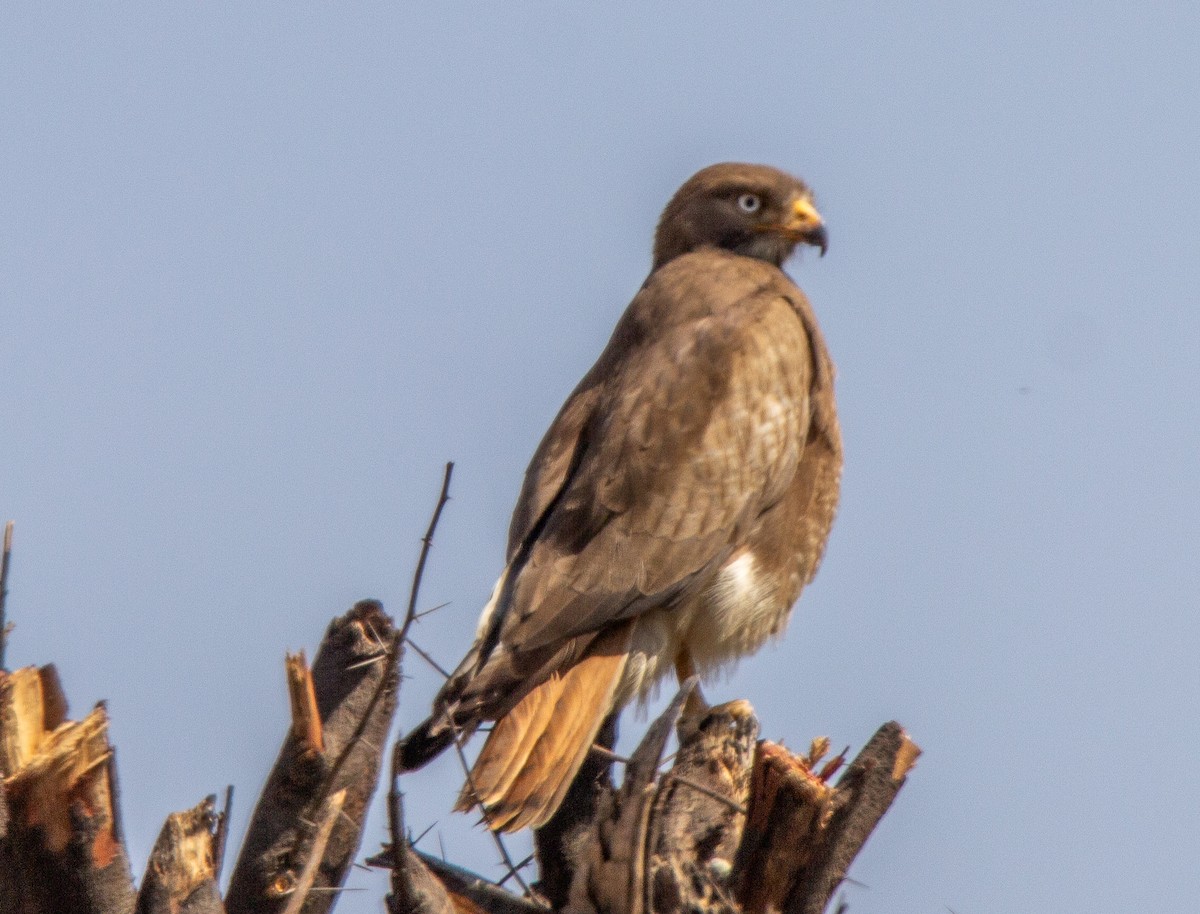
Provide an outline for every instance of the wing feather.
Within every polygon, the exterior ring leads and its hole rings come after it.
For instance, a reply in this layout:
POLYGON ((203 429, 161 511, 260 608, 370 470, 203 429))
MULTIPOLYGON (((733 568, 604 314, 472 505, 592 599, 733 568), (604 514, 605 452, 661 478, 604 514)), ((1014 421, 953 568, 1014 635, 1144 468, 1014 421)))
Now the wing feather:
POLYGON ((776 281, 721 282, 719 275, 696 287, 696 271, 687 269, 686 287, 649 283, 635 299, 607 351, 562 410, 534 459, 512 529, 525 535, 509 543, 515 570, 500 633, 500 641, 515 652, 549 645, 676 600, 707 581, 761 513, 781 497, 795 474, 808 428, 812 356, 809 334, 787 293, 795 288, 775 270, 776 281))

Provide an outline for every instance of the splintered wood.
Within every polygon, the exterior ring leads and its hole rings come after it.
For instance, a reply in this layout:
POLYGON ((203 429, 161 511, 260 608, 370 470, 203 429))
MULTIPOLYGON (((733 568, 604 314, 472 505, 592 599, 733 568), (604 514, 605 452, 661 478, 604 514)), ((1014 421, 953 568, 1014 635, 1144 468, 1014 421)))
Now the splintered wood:
POLYGON ((134 897, 128 860, 121 842, 106 711, 100 704, 83 721, 67 721, 67 704, 53 666, 0 673, 0 771, 7 822, 0 838, 6 871, 0 881, 0 907, 7 912, 36 912, 61 909, 122 912, 133 909, 134 897))
POLYGON ((209 797, 193 809, 170 814, 153 848, 138 897, 137 914, 224 914, 217 885, 214 842, 218 819, 215 809, 215 798, 209 797))
POLYGON ((816 740, 807 757, 794 755, 780 745, 764 741, 757 748, 750 793, 751 812, 743 835, 737 891, 746 911, 754 913, 781 910, 800 872, 809 864, 817 852, 837 805, 835 788, 813 768, 823 755, 821 741, 816 740), (779 853, 782 848, 790 848, 790 853, 779 853))
MULTIPOLYGON (((280 755, 254 810, 224 901, 217 886, 227 816, 214 814, 214 798, 168 818, 151 855, 139 893, 135 890, 119 821, 115 767, 103 703, 80 721, 69 720, 65 695, 53 666, 0 672, 0 914, 323 914, 333 906, 358 847, 397 699, 403 636, 376 601, 362 601, 331 623, 311 668, 301 653, 286 657, 286 678, 291 714, 280 755)), ((696 679, 688 680, 627 760, 598 745, 552 821, 534 836, 540 880, 523 897, 448 863, 420 854, 404 839, 401 793, 389 795, 397 844, 369 862, 394 868, 388 911, 399 914, 822 914, 854 859, 903 785, 920 752, 898 724, 886 723, 843 771, 844 753, 830 760, 828 739, 816 739, 805 756, 758 738, 758 720, 745 700, 707 708, 695 693, 696 679), (674 731, 681 745, 669 770, 662 771, 664 751, 674 731), (612 762, 623 764, 622 784, 614 786, 612 762)), ((601 737, 608 748, 615 742, 615 719, 601 737)))
POLYGON ((285 661, 293 737, 305 751, 319 755, 324 749, 321 720, 311 671, 308 666, 304 650, 294 654, 286 654, 285 661))
POLYGON ((567 910, 572 914, 735 914, 821 914, 861 846, 889 806, 920 751, 894 722, 880 729, 835 785, 830 780, 844 762, 842 756, 827 761, 829 740, 815 740, 808 754, 799 757, 776 743, 757 741, 758 723, 748 702, 738 701, 712 708, 698 720, 686 716, 679 724, 682 741, 672 769, 660 775, 656 770, 665 743, 664 730, 675 725, 684 693, 656 723, 627 765, 623 787, 602 793, 594 821, 579 823, 572 843, 574 876, 567 910))
POLYGON ((857 853, 889 807, 921 751, 894 721, 880 728, 833 787, 827 782, 838 761, 818 768, 828 744, 815 742, 807 757, 796 756, 777 744, 762 742, 757 749, 751 783, 748 818, 735 866, 736 893, 745 914, 779 911, 789 914, 822 914, 857 853))

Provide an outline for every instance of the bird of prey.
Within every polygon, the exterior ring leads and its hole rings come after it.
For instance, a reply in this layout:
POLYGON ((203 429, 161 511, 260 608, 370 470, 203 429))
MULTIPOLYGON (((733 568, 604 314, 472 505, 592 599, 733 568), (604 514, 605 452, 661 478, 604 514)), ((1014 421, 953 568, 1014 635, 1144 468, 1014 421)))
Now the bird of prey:
POLYGON ((652 271, 624 313, 604 351, 564 404, 532 457, 511 522, 505 568, 480 619, 474 644, 436 697, 431 716, 406 737, 399 750, 405 771, 419 767, 486 720, 493 723, 458 808, 482 805, 489 827, 505 831, 542 826, 556 811, 606 718, 674 671, 680 679, 719 671, 781 632, 802 589, 816 573, 838 504, 842 451, 833 391, 834 369, 809 302, 781 267, 801 242, 826 251, 827 233, 806 183, 768 166, 726 163, 705 168, 684 183, 665 208, 655 234, 652 271))

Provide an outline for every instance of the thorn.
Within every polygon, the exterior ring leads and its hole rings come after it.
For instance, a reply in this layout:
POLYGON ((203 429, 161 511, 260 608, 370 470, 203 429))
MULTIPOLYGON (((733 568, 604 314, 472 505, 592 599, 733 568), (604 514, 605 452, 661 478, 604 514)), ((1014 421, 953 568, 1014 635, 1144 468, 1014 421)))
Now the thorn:
MULTIPOLYGON (((415 847, 437 824, 436 820, 428 826, 416 839, 411 839, 409 842, 410 846, 415 847)), ((440 841, 440 834, 439 839, 440 841)))
POLYGON ((345 669, 349 671, 377 664, 386 660, 388 655, 384 652, 355 663, 349 665, 345 669))
POLYGON ((414 642, 410 636, 405 636, 405 642, 415 650, 423 659, 446 679, 450 679, 450 674, 427 653, 414 642))
POLYGON ((594 744, 589 751, 611 761, 627 765, 630 763, 630 759, 624 756, 619 755, 606 747, 599 744, 594 744))
POLYGON ((418 613, 413 617, 417 620, 421 619, 451 605, 451 601, 446 601, 427 610, 418 613))
POLYGON ((385 649, 385 644, 376 631, 368 619, 363 620, 370 638, 370 640, 382 649, 385 649))
MULTIPOLYGON (((516 872, 526 867, 534 861, 535 855, 531 854, 513 867, 516 872)), ((514 874, 511 872, 507 874, 497 882, 494 884, 498 887, 502 887, 505 883, 514 874)))
POLYGON ((416 616, 416 606, 421 582, 424 570, 432 544, 432 539, 443 509, 449 500, 449 488, 454 466, 453 462, 446 462, 440 494, 425 535, 421 540, 422 544, 410 591, 410 598, 400 630, 401 639, 405 638, 410 627, 416 616))
POLYGON ((468 763, 463 749, 461 732, 451 716, 449 723, 453 729, 453 744, 466 778, 466 786, 481 811, 489 832, 512 876, 525 894, 530 895, 530 889, 513 865, 511 857, 499 833, 491 827, 488 812, 484 804, 479 802, 479 796, 472 779, 471 769, 468 763))

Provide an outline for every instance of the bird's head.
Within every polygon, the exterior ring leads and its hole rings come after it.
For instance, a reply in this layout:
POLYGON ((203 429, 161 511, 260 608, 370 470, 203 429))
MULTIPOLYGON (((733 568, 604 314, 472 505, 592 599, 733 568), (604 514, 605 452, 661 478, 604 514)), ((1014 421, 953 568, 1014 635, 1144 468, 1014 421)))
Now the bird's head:
POLYGON ((676 193, 663 212, 655 236, 654 269, 678 256, 705 247, 720 248, 781 266, 800 243, 817 246, 824 255, 828 242, 824 222, 814 206, 810 189, 804 182, 772 167, 752 164, 724 163, 707 167, 690 178, 676 193))

